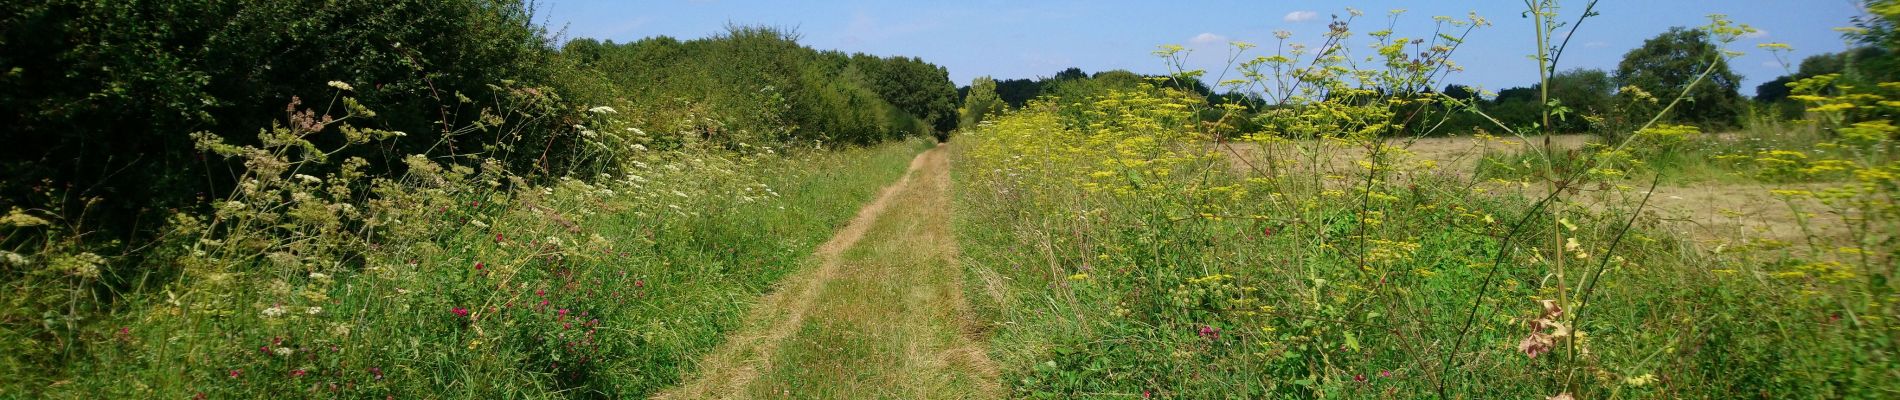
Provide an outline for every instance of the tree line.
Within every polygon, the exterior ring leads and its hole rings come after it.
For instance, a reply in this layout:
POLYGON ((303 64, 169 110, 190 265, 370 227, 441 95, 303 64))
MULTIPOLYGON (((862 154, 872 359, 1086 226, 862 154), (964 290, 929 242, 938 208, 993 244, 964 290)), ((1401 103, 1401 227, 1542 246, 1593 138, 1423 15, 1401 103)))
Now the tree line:
MULTIPOLYGON (((1702 82, 1691 88, 1687 98, 1664 117, 1663 122, 1701 126, 1707 129, 1739 128, 1749 117, 1800 118, 1805 106, 1789 98, 1791 82, 1825 74, 1844 74, 1848 82, 1870 83, 1900 80, 1900 61, 1876 43, 1892 35, 1874 19, 1852 37, 1864 45, 1844 52, 1814 55, 1803 59, 1792 73, 1758 85, 1752 100, 1741 93, 1741 77, 1729 68, 1727 60, 1705 31, 1674 26, 1625 54, 1614 70, 1580 68, 1554 72, 1548 81, 1488 92, 1470 85, 1455 83, 1426 91, 1457 101, 1436 106, 1449 118, 1434 132, 1454 134, 1499 130, 1499 123, 1520 131, 1542 124, 1544 107, 1553 107, 1557 118, 1550 122, 1556 132, 1614 134, 1644 123, 1714 63, 1713 70, 1702 82), (1539 102, 1547 85, 1551 103, 1539 102), (1478 112, 1452 112, 1465 106, 1478 112)), ((986 76, 958 89, 959 104, 965 104, 962 122, 967 125, 1006 108, 1019 108, 1040 96, 1060 94, 1062 89, 1109 77, 1109 83, 1124 75, 1139 80, 1158 77, 1109 70, 1090 75, 1076 67, 1035 79, 994 79, 986 76)), ((1173 80, 1157 80, 1207 97, 1214 104, 1235 103, 1251 111, 1274 106, 1247 92, 1216 92, 1197 79, 1173 80)), ((1244 131, 1248 121, 1238 121, 1244 131)))

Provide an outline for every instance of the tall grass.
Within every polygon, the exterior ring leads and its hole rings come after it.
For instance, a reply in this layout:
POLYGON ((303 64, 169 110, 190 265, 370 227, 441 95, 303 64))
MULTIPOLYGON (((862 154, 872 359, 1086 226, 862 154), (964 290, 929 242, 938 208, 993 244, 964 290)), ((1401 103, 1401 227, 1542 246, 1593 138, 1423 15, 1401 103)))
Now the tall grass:
MULTIPOLYGON (((879 187, 896 178, 923 141, 836 152, 755 146, 743 153, 709 148, 643 153, 633 144, 602 141, 597 146, 628 146, 614 167, 539 184, 487 158, 473 168, 421 156, 409 157, 405 174, 390 179, 363 174, 360 159, 328 160, 311 139, 335 134, 359 145, 400 139, 402 133, 350 127, 351 118, 370 112, 346 98, 347 113, 340 117, 294 109, 279 127, 259 134, 263 146, 229 145, 213 136, 199 135, 201 149, 248 164, 233 195, 214 202, 216 213, 174 212, 158 242, 146 244, 147 287, 107 294, 94 291, 104 259, 86 251, 85 243, 30 213, 14 212, 7 221, 8 234, 42 236, 42 248, 7 250, 9 267, 33 272, 5 283, 8 289, 31 295, 9 301, 15 309, 46 310, 44 323, 20 323, 11 311, 3 339, 10 350, 0 362, 6 396, 93 397, 265 397, 284 394, 351 397, 620 397, 644 395, 671 384, 735 325, 747 302, 807 259, 806 255, 879 187), (341 164, 335 173, 305 173, 326 162, 341 164)), ((622 124, 610 108, 594 110, 590 125, 610 127, 622 124)))
MULTIPOLYGON (((1344 66, 1350 21, 1341 20, 1313 54, 1264 58, 1242 68, 1281 103, 1256 119, 1264 128, 1241 138, 1293 158, 1231 168, 1222 141, 1232 138, 1189 115, 1204 104, 1197 96, 1143 84, 1085 98, 1037 102, 960 135, 956 212, 971 298, 989 325, 993 352, 1013 397, 1062 398, 1091 396, 1484 398, 1889 397, 1895 393, 1892 264, 1894 214, 1892 162, 1849 163, 1853 178, 1837 186, 1865 238, 1839 249, 1730 254, 1699 251, 1651 214, 1648 195, 1659 182, 1652 169, 1631 168, 1627 158, 1596 157, 1573 165, 1537 164, 1532 196, 1488 191, 1484 179, 1449 171, 1388 144, 1386 136, 1424 136, 1392 123, 1415 118, 1393 104, 1446 101, 1406 89, 1431 80, 1446 53, 1415 61, 1384 53, 1372 58, 1404 59, 1362 69, 1344 66), (1310 75, 1338 65, 1349 78, 1310 75), (1604 199, 1597 208, 1580 205, 1584 198, 1604 199)), ((1658 124, 1602 151, 1665 154, 1684 147, 1693 128, 1658 124)), ((1372 36, 1376 48, 1409 41, 1383 31, 1372 36)), ((1709 29, 1732 37, 1741 30, 1719 18, 1709 29)), ((1531 13, 1541 24, 1554 17, 1542 1, 1531 13)))

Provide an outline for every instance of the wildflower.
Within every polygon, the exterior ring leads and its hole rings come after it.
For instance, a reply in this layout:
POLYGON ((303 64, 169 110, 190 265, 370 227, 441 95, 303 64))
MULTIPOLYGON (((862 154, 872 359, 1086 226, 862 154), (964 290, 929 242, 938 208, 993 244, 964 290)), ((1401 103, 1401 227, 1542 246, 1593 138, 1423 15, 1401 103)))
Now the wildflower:
POLYGON ((239 378, 242 372, 242 369, 234 369, 229 371, 228 376, 233 379, 239 378))
POLYGON ((303 174, 294 174, 292 177, 301 181, 307 184, 311 184, 313 185, 322 183, 321 179, 311 175, 303 174))
POLYGON ((273 318, 281 316, 287 312, 283 307, 279 306, 273 306, 262 310, 261 314, 266 318, 273 318))
POLYGON ((480 220, 470 220, 470 225, 474 226, 479 229, 486 229, 490 226, 484 222, 480 220))
POLYGON ((1204 325, 1199 328, 1198 334, 1205 339, 1212 340, 1219 338, 1219 329, 1211 326, 1212 325, 1204 325))
POLYGON ((368 372, 377 380, 381 380, 384 376, 383 372, 380 368, 376 367, 369 367, 368 372))
POLYGON ((479 261, 474 264, 474 269, 478 271, 484 271, 484 263, 479 261))
POLYGON ((307 314, 314 315, 320 314, 323 310, 322 307, 312 306, 306 310, 307 314))
POLYGON ((501 243, 505 242, 505 238, 502 233, 497 233, 495 236, 495 240, 497 243, 501 243))
POLYGON ((0 265, 19 267, 25 266, 28 264, 29 260, 20 254, 9 251, 0 250, 0 265))
POLYGON ((1388 370, 1381 370, 1379 374, 1382 378, 1390 378, 1394 375, 1388 370))
POLYGON ((341 81, 337 81, 333 80, 328 82, 327 85, 334 88, 345 91, 353 91, 353 87, 349 84, 345 82, 341 81))
POLYGON ((302 377, 306 375, 306 371, 302 369, 297 369, 290 372, 291 377, 298 378, 302 377))
POLYGON ((470 311, 466 308, 456 307, 452 307, 451 311, 455 316, 460 317, 466 317, 470 315, 470 311))
POLYGON ((22 227, 45 225, 49 223, 47 220, 27 214, 18 208, 13 208, 4 218, 0 218, 0 224, 12 225, 22 227))
POLYGON ((85 252, 70 256, 58 258, 51 261, 56 270, 64 270, 75 276, 83 278, 98 278, 100 274, 100 266, 105 263, 105 258, 90 252, 85 252))
POLYGON ((274 349, 273 348, 272 353, 279 356, 284 356, 286 357, 291 355, 294 353, 293 349, 286 347, 278 347, 274 349))
POLYGON ((1355 382, 1363 383, 1366 382, 1368 378, 1363 374, 1355 374, 1354 379, 1355 382))
POLYGON ((610 114, 617 113, 617 110, 608 106, 598 106, 586 110, 591 113, 602 114, 610 114))
POLYGON ((1625 383, 1631 386, 1640 387, 1655 383, 1658 379, 1652 374, 1643 374, 1643 375, 1626 378, 1625 383))

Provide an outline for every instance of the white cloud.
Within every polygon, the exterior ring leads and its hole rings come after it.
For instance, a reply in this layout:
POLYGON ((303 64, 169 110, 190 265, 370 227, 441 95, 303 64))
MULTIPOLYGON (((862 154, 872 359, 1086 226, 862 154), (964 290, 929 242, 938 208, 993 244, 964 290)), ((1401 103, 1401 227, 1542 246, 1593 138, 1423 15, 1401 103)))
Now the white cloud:
POLYGON ((1319 14, 1314 11, 1295 11, 1287 14, 1282 18, 1286 22, 1303 22, 1315 19, 1319 14))
POLYGON ((1199 45, 1204 45, 1224 43, 1228 41, 1228 38, 1224 36, 1212 33, 1202 33, 1188 40, 1190 44, 1199 45))
POLYGON ((1757 28, 1757 30, 1743 35, 1740 37, 1752 39, 1757 39, 1766 38, 1770 36, 1770 32, 1764 29, 1757 28))

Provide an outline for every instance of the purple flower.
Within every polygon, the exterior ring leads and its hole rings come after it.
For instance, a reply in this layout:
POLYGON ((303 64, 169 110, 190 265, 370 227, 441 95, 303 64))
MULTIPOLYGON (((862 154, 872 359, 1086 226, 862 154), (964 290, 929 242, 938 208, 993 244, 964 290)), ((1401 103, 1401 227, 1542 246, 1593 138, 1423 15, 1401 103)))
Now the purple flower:
POLYGON ((1210 325, 1203 325, 1199 330, 1198 334, 1203 338, 1211 340, 1218 339, 1220 330, 1210 325))

